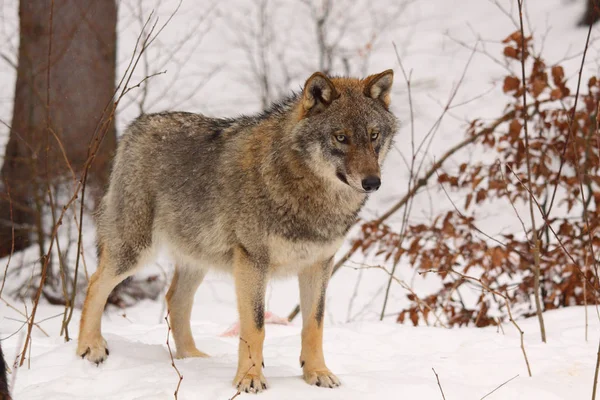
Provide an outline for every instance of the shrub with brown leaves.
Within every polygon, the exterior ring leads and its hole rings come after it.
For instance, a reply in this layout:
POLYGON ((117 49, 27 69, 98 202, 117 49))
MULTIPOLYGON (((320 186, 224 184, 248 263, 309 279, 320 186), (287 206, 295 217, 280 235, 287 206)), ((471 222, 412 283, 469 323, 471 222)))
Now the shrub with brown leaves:
POLYGON ((517 74, 505 76, 502 89, 507 97, 507 104, 498 120, 503 121, 496 129, 484 131, 487 125, 477 119, 470 124, 465 135, 478 137, 473 144, 492 155, 489 162, 464 163, 454 172, 445 171, 438 174, 439 191, 455 191, 465 194, 464 204, 456 204, 454 210, 438 215, 430 224, 408 224, 405 241, 391 227, 376 223, 363 224, 363 236, 359 240, 364 250, 376 247, 378 252, 394 263, 406 260, 421 274, 437 273, 442 280, 441 288, 425 298, 417 299, 414 293, 407 294, 410 305, 399 313, 397 322, 433 321, 431 312, 443 317, 449 326, 473 324, 480 327, 498 324, 507 318, 506 302, 496 294, 503 293, 517 314, 523 316, 535 316, 534 293, 534 256, 532 239, 536 234, 540 241, 541 295, 544 310, 598 302, 600 289, 592 247, 598 255, 600 248, 600 136, 596 122, 600 99, 600 79, 593 76, 581 90, 577 104, 572 89, 568 87, 563 66, 549 65, 539 56, 533 56, 532 37, 526 37, 524 50, 520 32, 515 32, 505 39, 504 56, 510 66, 521 68, 521 57, 524 51, 528 76, 524 83, 517 74), (527 204, 531 189, 535 200, 535 207, 543 222, 536 232, 527 227, 527 215, 519 216, 522 226, 514 232, 493 238, 478 228, 477 211, 482 205, 497 202, 510 202, 516 212, 519 204, 527 204), (467 286, 480 292, 475 304, 463 301, 460 290, 467 286), (529 144, 527 148, 523 126, 523 120, 528 120, 529 144), (526 153, 530 157, 531 183, 527 180, 526 153), (527 110, 522 107, 523 90, 528 96, 527 110), (465 279, 464 275, 474 276, 481 282, 465 279))

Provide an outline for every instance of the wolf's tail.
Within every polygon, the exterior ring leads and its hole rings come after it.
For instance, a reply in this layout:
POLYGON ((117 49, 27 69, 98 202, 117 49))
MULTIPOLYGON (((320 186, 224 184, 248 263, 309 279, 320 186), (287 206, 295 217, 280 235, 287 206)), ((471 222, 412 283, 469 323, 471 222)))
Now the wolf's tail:
POLYGON ((1 346, 0 347, 0 400, 11 400, 8 390, 8 386, 6 372, 6 366, 1 346))

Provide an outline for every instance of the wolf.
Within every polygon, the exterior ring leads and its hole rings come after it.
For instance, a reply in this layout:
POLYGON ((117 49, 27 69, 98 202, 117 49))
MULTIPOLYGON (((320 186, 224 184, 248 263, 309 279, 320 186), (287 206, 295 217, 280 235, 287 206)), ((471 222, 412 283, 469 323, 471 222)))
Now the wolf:
POLYGON ((330 77, 318 72, 309 77, 301 90, 257 115, 225 119, 184 112, 167 112, 140 116, 127 129, 118 146, 107 192, 99 205, 96 217, 99 258, 97 270, 91 277, 82 312, 77 350, 77 355, 99 365, 110 353, 101 333, 101 317, 107 298, 114 287, 154 257, 158 246, 169 248, 175 262, 175 273, 166 296, 177 358, 208 356, 196 348, 190 325, 193 298, 207 271, 212 268, 231 273, 234 278, 240 322, 239 362, 233 384, 242 392, 259 392, 268 387, 263 371, 265 292, 269 278, 289 275, 298 275, 303 328, 300 361, 304 380, 310 384, 328 388, 340 386, 340 381, 326 366, 322 345, 325 296, 333 265, 334 256, 368 196, 381 186, 381 166, 391 146, 397 127, 397 119, 390 110, 393 70, 388 70, 365 78, 330 77))

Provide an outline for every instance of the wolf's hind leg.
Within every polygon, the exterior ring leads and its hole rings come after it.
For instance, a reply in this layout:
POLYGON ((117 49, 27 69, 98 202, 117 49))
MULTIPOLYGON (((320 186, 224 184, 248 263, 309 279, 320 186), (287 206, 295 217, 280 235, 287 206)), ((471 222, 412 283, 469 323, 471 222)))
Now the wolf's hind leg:
POLYGON ((176 358, 197 357, 208 357, 208 355, 200 351, 196 347, 192 334, 190 321, 194 295, 205 275, 204 270, 188 266, 176 266, 174 275, 169 289, 166 295, 170 322, 171 327, 176 346, 176 358))
POLYGON ((333 265, 333 258, 323 263, 318 263, 304 270, 299 274, 300 302, 303 321, 302 336, 302 347, 300 361, 303 371, 304 380, 311 385, 333 388, 340 385, 340 380, 326 367, 323 351, 323 323, 326 291, 333 265))
POLYGON ((135 272, 136 267, 126 268, 122 265, 119 269, 113 256, 104 249, 100 252, 98 267, 95 273, 91 276, 85 301, 83 306, 80 324, 77 352, 78 355, 94 363, 98 364, 104 361, 109 353, 106 343, 101 334, 101 319, 104 308, 109 295, 114 288, 121 282, 135 272))

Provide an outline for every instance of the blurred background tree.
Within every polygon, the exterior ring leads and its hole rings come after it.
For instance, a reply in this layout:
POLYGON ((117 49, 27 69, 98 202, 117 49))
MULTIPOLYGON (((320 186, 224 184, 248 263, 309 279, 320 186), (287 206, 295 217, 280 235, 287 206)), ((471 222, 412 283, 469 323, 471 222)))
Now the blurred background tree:
POLYGON ((115 1, 69 0, 56 2, 32 0, 21 0, 19 5, 20 39, 12 125, 1 172, 0 197, 0 257, 9 254, 14 244, 14 252, 38 241, 42 253, 44 246, 44 221, 42 208, 47 204, 49 189, 56 196, 61 184, 78 179, 88 156, 88 146, 97 128, 105 122, 110 125, 89 172, 88 185, 92 199, 99 197, 108 179, 110 161, 116 146, 116 136, 111 115, 106 115, 105 110, 112 100, 115 88, 117 7, 115 1))

